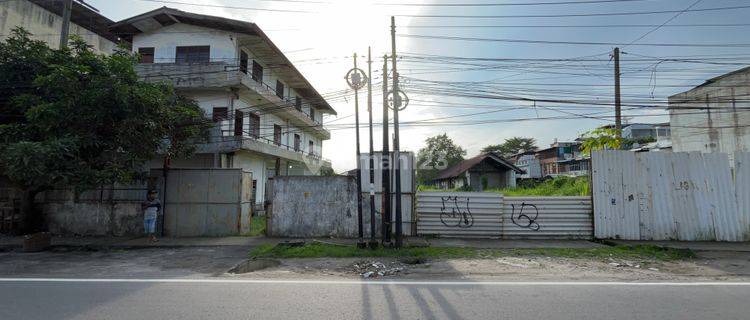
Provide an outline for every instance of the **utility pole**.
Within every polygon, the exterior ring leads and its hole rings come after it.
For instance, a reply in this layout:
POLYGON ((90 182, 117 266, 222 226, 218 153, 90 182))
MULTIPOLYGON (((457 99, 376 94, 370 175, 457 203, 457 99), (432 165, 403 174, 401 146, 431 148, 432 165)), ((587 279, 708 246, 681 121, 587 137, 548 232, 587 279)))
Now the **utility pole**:
POLYGON ((69 34, 70 21, 72 8, 72 0, 63 0, 63 16, 61 33, 60 40, 60 44, 59 49, 66 48, 68 44, 69 34))
POLYGON ((370 238, 369 247, 372 249, 376 249, 378 245, 376 238, 375 199, 375 192, 374 181, 375 177, 374 158, 374 148, 373 125, 372 94, 372 71, 371 48, 368 46, 368 72, 367 76, 368 80, 368 101, 367 99, 369 118, 369 189, 370 211, 370 238))
POLYGON ((615 126, 616 130, 617 138, 621 138, 622 134, 621 106, 621 100, 620 77, 620 48, 616 47, 613 54, 614 58, 615 69, 614 73, 615 81, 615 126))
POLYGON ((355 117, 356 139, 356 156, 357 160, 356 171, 357 193, 358 227, 358 242, 357 246, 360 248, 366 248, 366 243, 364 242, 363 225, 362 198, 362 187, 361 164, 360 139, 359 114, 358 91, 361 87, 361 82, 360 84, 361 77, 358 76, 357 59, 357 55, 356 52, 353 56, 354 67, 352 77, 357 79, 352 81, 355 94, 355 117))
POLYGON ((395 17, 391 16, 391 23, 392 65, 393 89, 392 87, 393 97, 394 127, 394 160, 396 204, 395 205, 395 246, 401 249, 403 240, 402 223, 401 188, 401 173, 400 169, 401 165, 399 134, 399 109, 401 106, 397 67, 396 40, 396 32, 395 17))
POLYGON ((391 185, 390 178, 391 170, 390 166, 389 133, 388 92, 388 57, 384 54, 383 61, 383 134, 382 171, 382 206, 381 204, 382 239, 383 243, 387 244, 391 242, 391 237, 390 224, 392 219, 391 210, 391 185))

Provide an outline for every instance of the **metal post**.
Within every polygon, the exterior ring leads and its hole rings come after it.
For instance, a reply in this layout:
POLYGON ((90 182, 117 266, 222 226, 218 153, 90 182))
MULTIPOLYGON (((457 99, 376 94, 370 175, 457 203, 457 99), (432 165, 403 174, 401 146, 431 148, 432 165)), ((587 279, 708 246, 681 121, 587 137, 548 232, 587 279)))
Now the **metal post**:
MULTIPOLYGON (((362 198, 362 188, 361 165, 360 140, 359 115, 358 98, 358 88, 355 88, 355 117, 356 139, 356 156, 357 160, 356 169, 357 194, 358 226, 358 248, 366 248, 366 243, 364 242, 363 225, 362 198)), ((357 70, 357 56, 355 52, 353 56, 354 65, 354 69, 357 70)))
POLYGON ((391 209, 391 186, 390 177, 391 167, 390 169, 389 130, 388 95, 387 96, 388 88, 388 57, 384 54, 383 61, 383 121, 383 138, 382 167, 382 211, 381 215, 382 229, 382 240, 384 244, 391 243, 391 237, 390 224, 392 220, 391 209))
POLYGON ((392 62, 393 82, 393 95, 394 129, 395 138, 394 141, 394 160, 396 204, 395 215, 395 246, 398 248, 402 247, 403 238, 402 225, 401 189, 401 174, 400 169, 401 165, 399 135, 399 109, 401 106, 397 67, 396 42, 396 34, 395 17, 391 16, 391 21, 392 62))
POLYGON ((620 50, 616 47, 614 50, 614 59, 615 75, 614 73, 615 81, 615 125, 617 137, 621 138, 622 134, 621 109, 621 100, 620 77, 620 50))
POLYGON ((374 148, 373 125, 372 98, 372 71, 371 48, 368 46, 368 101, 367 99, 369 118, 369 177, 370 211, 370 240, 369 245, 371 249, 375 249, 378 247, 378 243, 376 239, 375 198, 375 192, 374 181, 375 175, 374 148))
POLYGON ((70 22, 72 7, 72 0, 63 0, 63 13, 62 26, 60 40, 60 44, 59 48, 61 49, 67 47, 69 38, 69 32, 70 22))

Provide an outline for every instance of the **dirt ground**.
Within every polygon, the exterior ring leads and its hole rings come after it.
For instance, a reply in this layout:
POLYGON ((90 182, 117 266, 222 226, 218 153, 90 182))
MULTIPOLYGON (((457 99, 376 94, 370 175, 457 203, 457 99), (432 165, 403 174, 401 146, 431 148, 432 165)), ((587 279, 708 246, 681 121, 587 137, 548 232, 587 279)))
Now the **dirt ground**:
POLYGON ((350 258, 336 259, 326 258, 304 259, 282 259, 279 266, 233 276, 238 277, 265 278, 328 278, 367 279, 463 280, 543 281, 548 280, 591 281, 695 281, 750 280, 750 252, 698 252, 695 259, 665 262, 653 260, 643 260, 633 261, 617 259, 575 259, 532 256, 523 257, 505 257, 490 259, 442 259, 403 263, 393 258, 350 258), (378 270, 385 270, 384 275, 378 274, 378 270), (374 271, 368 275, 366 271, 374 271), (362 268, 368 264, 368 269, 362 268))
POLYGON ((721 281, 725 280, 750 281, 750 252, 720 252, 698 251, 695 259, 668 262, 649 260, 631 261, 607 258, 585 259, 576 259, 536 256, 520 256, 485 259, 436 259, 421 261, 408 261, 391 258, 340 258, 284 259, 263 264, 265 269, 236 274, 228 272, 248 261, 248 247, 192 247, 188 248, 163 248, 95 251, 58 249, 41 253, 0 252, 0 277, 21 277, 160 278, 210 277, 252 279, 334 279, 352 280, 365 278, 369 280, 389 279, 396 280, 440 280, 553 281, 721 281))

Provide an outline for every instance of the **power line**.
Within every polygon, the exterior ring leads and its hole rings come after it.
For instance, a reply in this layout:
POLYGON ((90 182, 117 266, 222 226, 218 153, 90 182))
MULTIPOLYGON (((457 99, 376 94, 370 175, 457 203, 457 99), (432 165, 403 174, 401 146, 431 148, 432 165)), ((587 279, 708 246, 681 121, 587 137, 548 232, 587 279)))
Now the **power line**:
MULTIPOLYGON (((505 39, 483 38, 444 36, 418 35, 409 34, 398 34, 399 37, 423 39, 451 40, 458 41, 500 42, 513 43, 544 44, 577 45, 614 46, 621 44, 620 43, 614 42, 597 42, 575 41, 555 41, 539 40, 517 39, 505 39)), ((675 47, 704 47, 711 48, 715 47, 734 48, 745 48, 750 47, 750 43, 699 44, 681 43, 634 43, 633 46, 675 47)))
POLYGON ((546 2, 539 2, 495 3, 430 3, 426 4, 412 3, 373 3, 377 5, 390 6, 405 6, 428 7, 491 7, 514 6, 532 6, 555 5, 577 5, 590 4, 613 3, 638 2, 649 1, 652 0, 581 0, 577 1, 546 2))
POLYGON ((431 15, 408 14, 394 15, 397 17, 422 18, 461 18, 484 19, 500 19, 523 18, 564 18, 587 17, 618 16, 650 15, 674 13, 701 12, 721 11, 746 9, 750 8, 750 6, 731 6, 727 7, 720 7, 684 10, 641 11, 635 12, 617 12, 595 13, 562 14, 542 15, 437 15, 439 14, 431 15))
POLYGON ((697 0, 685 9, 679 12, 678 12, 673 16, 660 25, 650 30, 636 39, 632 41, 626 45, 623 46, 623 48, 633 44, 639 41, 647 36, 652 33, 658 30, 669 23, 698 4, 704 0, 697 0))
POLYGON ((457 29, 462 28, 541 28, 651 28, 655 27, 668 28, 710 27, 745 27, 750 26, 750 24, 744 23, 735 23, 731 24, 676 24, 666 25, 644 24, 623 24, 575 25, 410 25, 403 27, 407 29, 414 28, 432 28, 449 29, 453 28, 457 29))

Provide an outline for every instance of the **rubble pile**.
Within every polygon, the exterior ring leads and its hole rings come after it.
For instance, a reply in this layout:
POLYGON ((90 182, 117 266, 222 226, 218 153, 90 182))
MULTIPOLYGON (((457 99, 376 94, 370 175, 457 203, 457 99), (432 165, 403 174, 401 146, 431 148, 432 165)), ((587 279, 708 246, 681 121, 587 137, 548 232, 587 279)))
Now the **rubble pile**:
POLYGON ((354 271, 360 275, 364 278, 374 278, 381 277, 392 276, 405 270, 405 266, 403 263, 396 261, 385 263, 377 261, 358 261, 352 265, 354 271))

